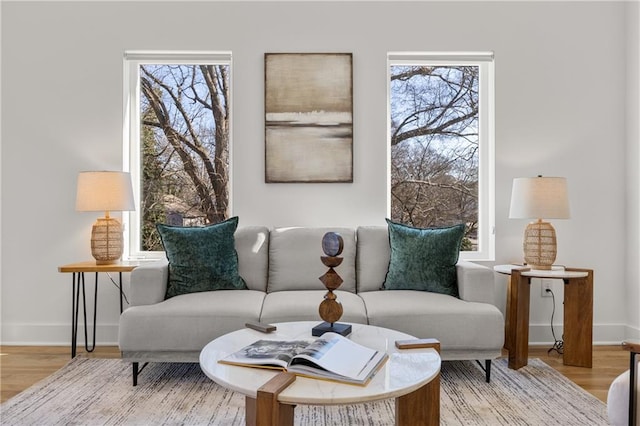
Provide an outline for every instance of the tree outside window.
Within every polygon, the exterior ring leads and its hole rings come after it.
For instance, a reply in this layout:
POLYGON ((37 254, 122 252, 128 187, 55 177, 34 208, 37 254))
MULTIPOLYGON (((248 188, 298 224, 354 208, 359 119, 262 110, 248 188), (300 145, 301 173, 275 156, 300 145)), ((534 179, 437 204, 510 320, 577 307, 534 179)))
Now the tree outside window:
POLYGON ((129 63, 130 87, 131 128, 129 132, 131 156, 130 167, 137 183, 139 206, 131 223, 132 242, 130 253, 162 251, 163 247, 155 227, 158 222, 180 226, 198 226, 220 222, 230 217, 230 177, 229 166, 230 122, 230 61, 179 61, 184 55, 174 58, 170 54, 158 59, 155 54, 148 58, 141 54, 129 63))
POLYGON ((466 229, 462 251, 478 251, 481 220, 481 203, 488 200, 481 200, 481 151, 488 149, 489 141, 482 140, 487 133, 482 133, 482 97, 491 95, 481 91, 481 66, 476 64, 435 61, 429 64, 428 60, 410 61, 390 62, 389 74, 390 118, 390 218, 394 221, 421 228, 439 227, 465 223, 466 229))

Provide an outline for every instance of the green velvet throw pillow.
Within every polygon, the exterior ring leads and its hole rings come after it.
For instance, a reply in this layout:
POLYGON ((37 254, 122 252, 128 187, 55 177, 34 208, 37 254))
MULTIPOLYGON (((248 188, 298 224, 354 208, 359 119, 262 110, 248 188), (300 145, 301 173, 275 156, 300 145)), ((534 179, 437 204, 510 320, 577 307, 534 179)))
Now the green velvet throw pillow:
POLYGON ((390 290, 419 290, 446 294, 458 297, 456 265, 466 225, 462 224, 449 227, 421 229, 393 222, 387 219, 391 252, 390 261, 383 288, 390 290))
POLYGON ((182 227, 159 224, 155 225, 161 238, 169 264, 169 280, 165 299, 182 294, 206 291, 228 289, 246 289, 246 284, 239 274, 238 269, 238 257, 235 248, 234 234, 238 224, 238 217, 234 217, 220 223, 203 227, 182 227))

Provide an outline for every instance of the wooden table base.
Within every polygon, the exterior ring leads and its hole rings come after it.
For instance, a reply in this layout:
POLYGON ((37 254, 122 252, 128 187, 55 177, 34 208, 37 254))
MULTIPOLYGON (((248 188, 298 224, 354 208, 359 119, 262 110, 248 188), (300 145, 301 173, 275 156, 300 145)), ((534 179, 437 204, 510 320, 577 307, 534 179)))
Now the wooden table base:
MULTIPOLYGON (((567 272, 584 272, 587 276, 581 277, 558 278, 564 281, 564 329, 563 338, 564 342, 563 361, 564 365, 592 368, 593 304, 593 271, 588 269, 565 268, 567 272)), ((512 269, 507 294, 507 315, 505 327, 505 348, 508 352, 508 368, 517 369, 526 366, 528 362, 530 288, 531 276, 522 275, 529 269, 512 269)))
MULTIPOLYGON (((245 397, 246 426, 294 426, 294 406, 277 402, 278 395, 295 380, 295 375, 288 373, 280 373, 268 382, 258 390, 257 398, 245 397)), ((396 416, 396 426, 436 426, 440 424, 440 372, 434 379, 420 388, 395 400, 396 416)))
POLYGON ((513 270, 508 291, 507 312, 507 318, 505 342, 505 347, 508 351, 508 366, 512 369, 518 369, 528 364, 529 325, 530 305, 530 278, 522 276, 519 270, 513 270))
POLYGON ((592 368, 593 318, 593 270, 568 268, 567 271, 578 271, 587 272, 588 276, 581 278, 574 278, 565 280, 564 307, 564 324, 565 330, 563 340, 564 340, 563 363, 567 365, 592 368))
POLYGON ((440 424, 440 373, 433 380, 417 390, 406 395, 396 398, 395 402, 396 414, 395 426, 436 426, 440 424))
POLYGON ((245 401, 246 406, 245 410, 247 426, 293 426, 294 414, 295 405, 281 404, 277 399, 279 394, 296 380, 295 374, 283 372, 279 374, 270 380, 264 385, 258 389, 256 399, 246 396, 245 401))

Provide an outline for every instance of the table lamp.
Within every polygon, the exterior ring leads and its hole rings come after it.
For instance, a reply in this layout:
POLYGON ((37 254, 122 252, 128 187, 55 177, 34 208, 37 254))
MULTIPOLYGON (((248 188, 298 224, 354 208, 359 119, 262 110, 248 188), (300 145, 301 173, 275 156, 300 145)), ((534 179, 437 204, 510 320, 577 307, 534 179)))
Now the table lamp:
POLYGON ((110 211, 129 211, 135 209, 130 173, 126 172, 114 171, 90 171, 79 173, 77 183, 76 211, 105 211, 105 217, 97 219, 92 228, 91 241, 92 256, 96 259, 96 264, 110 264, 117 263, 123 253, 123 229, 121 224, 117 219, 110 217, 110 211))
POLYGON ((509 218, 517 218, 538 219, 526 227, 523 241, 524 261, 530 268, 538 270, 550 270, 556 258, 557 246, 555 230, 551 224, 542 219, 568 219, 570 215, 566 178, 558 177, 546 177, 539 176, 530 178, 515 178, 513 182, 509 218))

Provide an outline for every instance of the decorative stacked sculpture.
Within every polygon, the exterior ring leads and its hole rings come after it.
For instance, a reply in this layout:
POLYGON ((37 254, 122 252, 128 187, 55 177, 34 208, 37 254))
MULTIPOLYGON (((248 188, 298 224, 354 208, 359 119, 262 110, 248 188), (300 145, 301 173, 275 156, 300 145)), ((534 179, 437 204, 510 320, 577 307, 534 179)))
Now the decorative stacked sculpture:
POLYGON ((334 269, 342 263, 343 258, 338 256, 343 252, 343 238, 339 234, 332 232, 327 232, 322 239, 322 248, 326 256, 321 256, 322 263, 329 268, 327 272, 319 278, 328 291, 325 296, 319 307, 319 312, 320 316, 325 322, 318 325, 312 329, 312 336, 320 336, 326 332, 334 332, 345 336, 351 333, 351 325, 337 323, 343 313, 343 308, 341 304, 336 301, 337 296, 333 292, 342 284, 343 280, 334 269))

